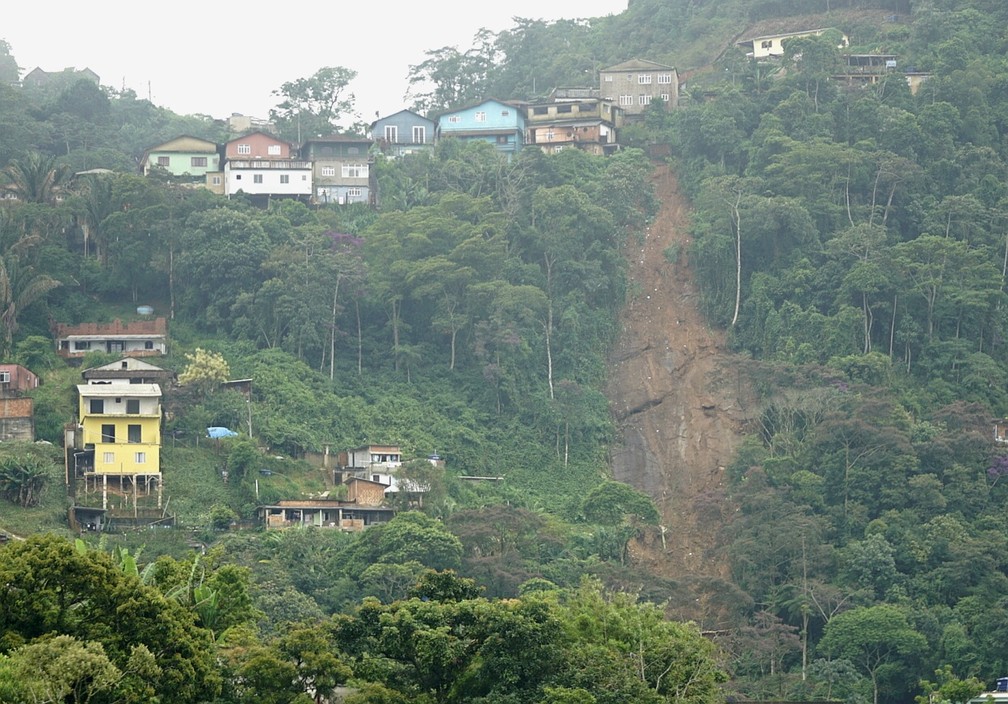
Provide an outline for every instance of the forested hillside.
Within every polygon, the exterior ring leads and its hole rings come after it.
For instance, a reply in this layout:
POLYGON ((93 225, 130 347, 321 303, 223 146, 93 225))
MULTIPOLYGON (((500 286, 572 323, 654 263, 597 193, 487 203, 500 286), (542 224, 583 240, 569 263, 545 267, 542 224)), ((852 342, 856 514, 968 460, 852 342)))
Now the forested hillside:
MULTIPOLYGON (((42 90, 0 85, 0 186, 17 197, 0 207, 0 300, 3 355, 44 377, 34 396, 37 437, 59 445, 80 374, 53 354, 49 323, 130 317, 141 303, 170 318, 171 352, 162 365, 183 372, 197 348, 221 355, 230 378, 253 379, 252 398, 195 383, 166 398, 165 486, 183 529, 68 542, 61 471, 53 447, 0 447, 0 529, 51 534, 1 546, 0 649, 0 701, 299 701, 349 683, 356 702, 715 702, 729 695, 744 699, 963 702, 1008 671, 1001 639, 1008 619, 1005 483, 1008 451, 993 441, 992 424, 1008 413, 1005 279, 1008 266, 1007 9, 999 0, 635 0, 619 15, 590 21, 518 21, 508 32, 475 34, 474 47, 434 49, 415 67, 417 107, 436 111, 488 96, 528 98, 557 86, 592 85, 596 69, 633 56, 674 64, 686 78, 680 110, 650 110, 616 156, 604 159, 571 150, 548 156, 530 148, 506 162, 489 146, 447 142, 407 160, 376 159, 379 206, 313 207, 275 200, 267 209, 134 172, 143 148, 184 133, 220 141, 224 126, 207 118, 175 116, 142 100, 85 82, 42 90), (643 561, 640 546, 665 547, 655 496, 612 480, 609 454, 620 439, 605 391, 624 304, 646 294, 625 261, 657 222, 650 154, 663 154, 692 206, 674 225, 689 230, 663 253, 673 272, 687 262, 700 296, 665 300, 669 306, 694 305, 731 354, 731 383, 748 404, 738 451, 685 514, 705 533, 703 559, 727 566, 724 574, 690 574, 689 560, 643 561), (330 487, 299 458, 306 452, 391 440, 411 458, 437 451, 448 470, 411 467, 431 488, 422 507, 362 533, 215 531, 253 516, 256 505, 330 487), (844 85, 835 34, 790 41, 779 64, 755 63, 733 46, 739 36, 829 26, 849 36, 849 52, 896 54, 898 69, 864 88, 844 85), (243 437, 215 444, 195 442, 210 424, 240 429, 243 437), (912 95, 902 69, 931 75, 912 95), (462 475, 501 478, 475 484, 462 475)), ((700 446, 711 423, 682 430, 700 446)), ((85 367, 112 360, 93 353, 85 367)))

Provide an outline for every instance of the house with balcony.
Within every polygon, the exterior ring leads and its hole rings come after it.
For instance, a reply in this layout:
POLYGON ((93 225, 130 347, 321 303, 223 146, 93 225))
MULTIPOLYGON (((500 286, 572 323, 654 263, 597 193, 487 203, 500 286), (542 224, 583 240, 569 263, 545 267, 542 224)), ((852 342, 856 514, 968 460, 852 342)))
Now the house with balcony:
POLYGON ((375 190, 372 178, 370 150, 373 145, 372 139, 346 135, 333 135, 307 140, 301 145, 300 155, 312 164, 314 189, 313 198, 317 204, 334 204, 371 203, 375 190))
POLYGON ((291 144, 265 132, 252 132, 227 142, 224 151, 224 194, 229 198, 240 193, 249 196, 256 202, 267 202, 272 197, 291 198, 307 201, 312 197, 312 161, 298 157, 291 144))
POLYGON ((184 135, 147 149, 143 154, 140 165, 142 173, 146 176, 156 169, 162 169, 173 176, 181 178, 189 178, 195 181, 207 182, 207 176, 215 173, 220 181, 221 173, 221 159, 218 145, 211 141, 184 135))
POLYGON ((83 495, 100 493, 102 509, 109 509, 110 479, 114 502, 120 505, 137 501, 139 495, 150 496, 156 489, 160 506, 161 479, 160 458, 162 412, 160 387, 156 384, 132 384, 123 378, 77 385, 78 407, 76 427, 67 431, 67 468, 68 482, 83 481, 83 495))
POLYGON ((382 153, 392 158, 397 158, 428 149, 433 145, 437 126, 435 122, 410 110, 405 109, 395 113, 375 120, 370 126, 372 138, 382 153))
POLYGON ((830 28, 817 28, 750 37, 738 40, 736 44, 747 56, 756 60, 767 59, 781 59, 784 55, 784 44, 788 39, 820 36, 829 32, 835 33, 838 38, 837 48, 845 49, 849 44, 848 36, 838 30, 830 28))
POLYGON ((547 153, 557 153, 564 149, 575 148, 600 156, 613 153, 617 148, 617 128, 622 127, 623 117, 622 110, 612 102, 595 97, 581 95, 586 91, 582 89, 556 89, 548 99, 528 104, 526 115, 527 144, 537 146, 547 153))
POLYGON ((600 70, 599 75, 599 98, 618 106, 626 117, 632 119, 639 118, 654 99, 661 98, 667 111, 676 108, 679 102, 679 76, 676 67, 634 58, 600 70))
POLYGON ((490 143, 499 151, 509 156, 517 153, 524 145, 526 122, 526 116, 523 108, 494 99, 490 99, 440 115, 437 122, 437 140, 453 138, 469 141, 482 141, 490 143))
POLYGON ((127 354, 132 357, 164 356, 167 351, 167 320, 163 317, 125 322, 117 319, 110 323, 54 324, 52 329, 57 353, 66 360, 78 360, 91 351, 98 351, 111 354, 127 354))

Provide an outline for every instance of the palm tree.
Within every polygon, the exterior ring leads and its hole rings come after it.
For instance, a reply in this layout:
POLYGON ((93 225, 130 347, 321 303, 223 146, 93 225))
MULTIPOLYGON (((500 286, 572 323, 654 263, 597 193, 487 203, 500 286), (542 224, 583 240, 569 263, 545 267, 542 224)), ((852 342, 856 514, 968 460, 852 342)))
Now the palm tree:
POLYGON ((54 204, 69 175, 69 169, 66 165, 58 163, 55 157, 37 152, 30 152, 21 158, 12 160, 3 171, 9 182, 3 185, 4 190, 13 194, 23 202, 54 204))
POLYGON ((0 343, 0 355, 9 353, 18 325, 18 315, 51 290, 60 285, 59 281, 45 274, 36 273, 33 266, 22 263, 18 253, 23 247, 30 246, 29 241, 37 239, 31 235, 20 239, 0 256, 0 326, 2 326, 3 337, 0 343))

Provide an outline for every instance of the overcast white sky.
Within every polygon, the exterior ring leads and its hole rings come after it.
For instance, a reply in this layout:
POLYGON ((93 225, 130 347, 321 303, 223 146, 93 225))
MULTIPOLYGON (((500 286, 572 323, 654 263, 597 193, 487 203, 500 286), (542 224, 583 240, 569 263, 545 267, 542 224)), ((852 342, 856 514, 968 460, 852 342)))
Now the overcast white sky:
POLYGON ((185 0, 93 0, 89 2, 62 0, 28 1, 4 7, 0 33, 24 73, 38 66, 47 71, 87 67, 98 73, 102 85, 129 89, 179 114, 205 113, 220 118, 236 113, 265 118, 278 99, 271 93, 287 81, 310 76, 323 66, 343 66, 359 72, 349 89, 356 95, 356 109, 365 121, 403 109, 409 67, 425 60, 424 51, 450 46, 468 50, 475 32, 484 27, 496 32, 513 27, 513 17, 549 20, 600 17, 625 11, 628 0, 449 0, 440 4, 402 0, 356 3, 306 1, 285 3, 244 3, 185 0))

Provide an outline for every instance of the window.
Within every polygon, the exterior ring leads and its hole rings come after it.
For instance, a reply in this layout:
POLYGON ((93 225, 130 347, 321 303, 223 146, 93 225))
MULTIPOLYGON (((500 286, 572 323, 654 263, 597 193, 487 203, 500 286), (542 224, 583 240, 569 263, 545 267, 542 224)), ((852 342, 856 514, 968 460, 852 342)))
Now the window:
POLYGON ((251 144, 237 144, 237 153, 240 155, 251 155, 251 144))
POLYGON ((641 94, 643 95, 639 95, 639 105, 644 106, 649 105, 653 96, 641 94))
POLYGON ((146 452, 136 452, 135 455, 134 460, 136 464, 146 464, 146 452))
POLYGON ((142 443, 141 436, 142 438, 141 426, 138 424, 129 424, 128 427, 128 443, 142 443))
POLYGON ((362 189, 358 188, 348 188, 346 192, 347 197, 362 197, 362 189))
POLYGON ((267 154, 273 156, 277 156, 281 155, 281 146, 277 144, 268 145, 267 154))
POLYGON ((629 95, 621 95, 619 99, 620 106, 628 106, 633 104, 633 96, 629 95))
POLYGON ((167 156, 157 156, 157 165, 163 167, 168 167, 170 163, 170 158, 167 156))
POLYGON ((665 93, 660 96, 662 101, 667 104, 670 102, 670 94, 665 93))
POLYGON ((236 174, 235 176, 235 180, 240 180, 242 179, 242 175, 240 174, 236 174))
POLYGON ((486 111, 477 111, 474 115, 475 122, 481 123, 486 122, 486 111))
POLYGON ((554 138, 554 132, 552 129, 548 129, 546 133, 546 137, 547 141, 552 141, 554 138))
POLYGON ((213 186, 214 185, 220 185, 221 183, 221 177, 219 176, 213 176, 211 180, 213 186))
POLYGON ((509 143, 510 139, 508 135, 498 135, 496 139, 497 144, 505 145, 509 143))
POLYGON ((262 184, 263 182, 263 175, 261 174, 254 174, 253 177, 253 182, 257 184, 262 184))
POLYGON ((386 125, 384 128, 384 137, 387 142, 394 143, 398 142, 397 126, 393 125, 386 125))
POLYGON ((460 123, 462 120, 461 116, 457 115, 452 115, 447 118, 448 123, 460 123))
POLYGON ((90 341, 74 341, 74 350, 86 350, 90 349, 90 341))
POLYGON ((501 112, 501 116, 504 117, 508 117, 510 113, 509 110, 504 110, 501 112))
POLYGON ((280 183, 283 184, 289 184, 289 175, 287 174, 281 174, 280 177, 280 183))
POLYGON ((769 49, 772 48, 772 40, 765 40, 761 42, 761 48, 765 49, 769 49))
POLYGON ((91 399, 89 403, 89 412, 92 414, 104 414, 104 399, 91 399))
POLYGON ((657 84, 672 84, 672 74, 659 74, 657 80, 657 84))
POLYGON ((114 452, 103 452, 103 464, 114 464, 114 452))
POLYGON ((413 143, 418 144, 422 144, 426 142, 426 133, 425 126, 413 126, 412 131, 413 143))
POLYGON ((191 167, 207 167, 207 157, 191 157, 191 167))
POLYGON ((0 383, 10 383, 10 371, 0 371, 0 383))
POLYGON ((139 399, 127 399, 126 404, 126 414, 140 414, 140 403, 139 399))
POLYGON ((605 75, 604 78, 604 82, 610 83, 613 82, 613 76, 611 75, 605 75))
POLYGON ((331 166, 323 166, 321 169, 321 176, 335 176, 335 167, 331 166))
POLYGON ((101 441, 104 443, 115 443, 115 424, 102 424, 101 429, 101 441))
POLYGON ((149 350, 153 350, 154 348, 154 341, 152 340, 148 340, 144 342, 144 349, 149 350))
POLYGON ((638 83, 643 85, 652 83, 652 74, 640 74, 638 77, 638 83))
POLYGON ((368 177, 368 166, 365 164, 346 164, 342 166, 342 178, 364 178, 368 177))

